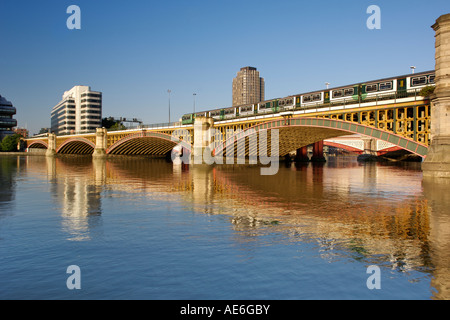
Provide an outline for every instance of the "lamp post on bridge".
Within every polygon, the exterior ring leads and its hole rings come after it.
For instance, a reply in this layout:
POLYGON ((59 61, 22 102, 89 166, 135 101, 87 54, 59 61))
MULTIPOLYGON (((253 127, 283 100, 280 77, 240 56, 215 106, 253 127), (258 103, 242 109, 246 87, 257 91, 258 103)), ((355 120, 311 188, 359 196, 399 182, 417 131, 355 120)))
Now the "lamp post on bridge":
POLYGON ((166 91, 168 92, 169 100, 169 110, 168 108, 169 114, 169 126, 170 124, 170 119, 171 121, 170 116, 170 98, 171 90, 169 89, 166 91))
POLYGON ((193 107, 193 112, 195 115, 195 99, 197 94, 195 93, 193 93, 194 102, 193 107))

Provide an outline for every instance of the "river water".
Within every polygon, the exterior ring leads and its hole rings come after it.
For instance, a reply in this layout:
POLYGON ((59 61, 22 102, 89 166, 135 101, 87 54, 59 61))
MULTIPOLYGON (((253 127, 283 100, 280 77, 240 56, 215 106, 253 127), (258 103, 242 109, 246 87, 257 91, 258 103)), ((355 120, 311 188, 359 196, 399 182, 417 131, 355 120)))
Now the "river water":
POLYGON ((354 157, 329 158, 327 164, 283 165, 275 176, 261 176, 259 167, 243 165, 206 167, 200 166, 183 167, 160 160, 121 158, 102 160, 78 157, 53 159, 39 156, 1 156, 0 164, 0 299, 153 299, 182 300, 340 299, 450 299, 450 205, 448 181, 423 180, 419 163, 400 164, 358 163, 354 157), (69 289, 68 279, 76 274, 80 289, 69 289), (68 272, 67 267, 77 265, 79 273, 68 272))

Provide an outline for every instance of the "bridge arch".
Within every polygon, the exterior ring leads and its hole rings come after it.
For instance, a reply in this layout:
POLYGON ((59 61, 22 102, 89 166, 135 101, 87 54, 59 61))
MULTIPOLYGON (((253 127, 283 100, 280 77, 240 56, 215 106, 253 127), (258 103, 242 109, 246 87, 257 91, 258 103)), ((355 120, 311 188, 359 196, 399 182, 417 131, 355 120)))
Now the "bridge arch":
POLYGON ((324 142, 324 146, 334 147, 337 148, 345 150, 352 153, 361 154, 365 151, 364 150, 356 148, 356 147, 349 146, 345 144, 335 142, 325 141, 324 142))
POLYGON ((40 149, 48 149, 48 143, 42 140, 36 140, 29 144, 27 148, 40 149))
POLYGON ((174 147, 180 144, 184 149, 190 152, 191 148, 191 145, 183 140, 164 133, 154 132, 141 132, 123 138, 112 145, 106 150, 106 154, 117 155, 145 155, 164 156, 171 152, 174 147))
POLYGON ((248 141, 253 136, 259 136, 260 131, 270 132, 275 129, 279 129, 279 155, 283 156, 297 149, 311 144, 320 141, 350 134, 358 134, 369 137, 388 142, 419 156, 425 158, 428 150, 428 146, 417 142, 411 139, 389 132, 365 125, 334 119, 319 118, 294 117, 287 119, 264 122, 240 132, 234 135, 218 146, 214 150, 215 156, 226 156, 227 147, 236 151, 240 142, 244 145, 243 138, 245 142, 245 155, 255 152, 256 146, 248 141))
POLYGON ((56 153, 59 154, 73 154, 86 155, 93 154, 95 148, 95 144, 87 139, 86 139, 82 137, 78 137, 76 138, 72 138, 65 141, 57 148, 56 153))

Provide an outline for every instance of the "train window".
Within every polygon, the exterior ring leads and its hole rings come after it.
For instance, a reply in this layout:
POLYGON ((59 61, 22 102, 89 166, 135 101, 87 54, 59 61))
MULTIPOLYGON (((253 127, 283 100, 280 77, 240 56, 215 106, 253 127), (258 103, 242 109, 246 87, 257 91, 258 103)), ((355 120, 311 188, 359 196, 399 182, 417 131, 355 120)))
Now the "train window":
POLYGON ((366 86, 366 91, 367 93, 374 92, 378 91, 378 85, 376 84, 370 84, 366 86))
POLYGON ((435 75, 430 75, 429 78, 429 82, 430 84, 434 84, 435 82, 435 75))
POLYGON ((320 101, 321 99, 321 93, 317 94, 313 94, 308 96, 303 96, 303 102, 306 103, 304 102, 309 102, 320 101))
POLYGON ((387 82, 383 83, 380 83, 379 86, 379 90, 382 91, 391 90, 392 88, 392 82, 387 82))
POLYGON ((346 88, 348 89, 344 89, 344 96, 353 96, 354 92, 354 88, 346 88))
POLYGON ((343 96, 343 90, 337 90, 332 92, 332 97, 334 98, 338 98, 343 96))
POLYGON ((218 110, 214 111, 211 111, 210 114, 211 117, 220 115, 220 111, 218 110))
POLYGON ((411 85, 412 87, 416 86, 425 85, 427 82, 427 77, 423 76, 421 77, 411 78, 411 85))

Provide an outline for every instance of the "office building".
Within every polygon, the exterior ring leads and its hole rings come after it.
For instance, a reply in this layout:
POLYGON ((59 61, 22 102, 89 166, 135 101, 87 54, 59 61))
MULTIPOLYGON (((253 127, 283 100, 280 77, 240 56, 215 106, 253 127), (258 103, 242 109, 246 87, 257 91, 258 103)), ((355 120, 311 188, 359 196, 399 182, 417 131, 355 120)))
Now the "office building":
POLYGON ((241 68, 237 75, 233 80, 232 97, 233 106, 236 106, 248 104, 257 103, 264 100, 264 86, 265 88, 264 79, 260 75, 256 68, 252 67, 245 67, 241 68))
POLYGON ((7 100, 3 97, 0 94, 0 141, 5 137, 9 135, 13 135, 14 133, 13 128, 17 126, 17 120, 13 119, 13 115, 17 114, 16 113, 16 109, 11 102, 7 100))
POLYGON ((76 86, 63 94, 62 99, 52 110, 51 115, 51 131, 57 134, 73 134, 93 132, 102 125, 102 92, 91 91, 90 86, 76 86))

